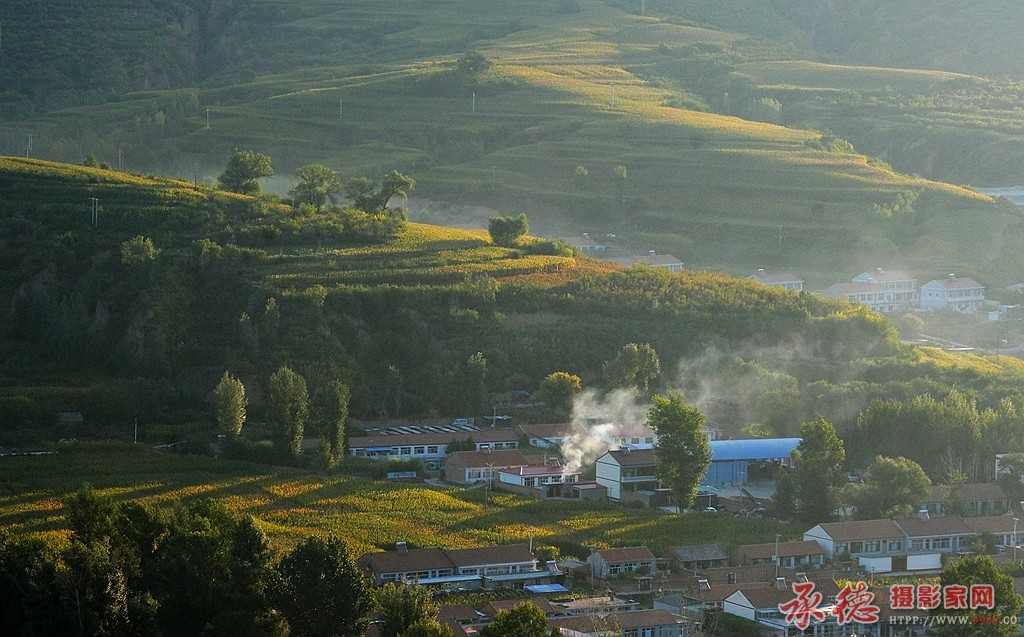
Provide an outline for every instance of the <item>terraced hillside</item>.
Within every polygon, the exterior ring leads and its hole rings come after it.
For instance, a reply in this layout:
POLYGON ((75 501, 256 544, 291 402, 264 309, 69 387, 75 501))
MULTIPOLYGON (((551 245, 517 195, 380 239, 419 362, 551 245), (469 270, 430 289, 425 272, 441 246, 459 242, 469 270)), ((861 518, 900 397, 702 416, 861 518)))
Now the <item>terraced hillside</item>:
MULTIPOLYGON (((397 168, 419 181, 412 214, 418 219, 479 226, 486 216, 449 213, 468 205, 505 214, 529 213, 534 232, 551 238, 590 232, 616 235, 620 252, 670 251, 689 265, 743 274, 758 266, 799 270, 812 287, 822 287, 869 267, 899 265, 924 277, 956 270, 991 285, 1013 282, 1021 265, 1019 214, 962 188, 902 174, 857 152, 857 147, 890 161, 901 171, 945 180, 997 166, 1006 180, 1016 139, 1014 112, 987 107, 980 116, 953 118, 946 128, 907 134, 906 118, 934 118, 939 108, 920 109, 914 96, 934 92, 957 108, 1002 92, 1004 86, 936 74, 923 83, 899 83, 910 72, 863 69, 827 75, 836 86, 821 87, 822 66, 769 66, 815 56, 805 43, 751 38, 738 27, 723 31, 714 20, 685 16, 671 3, 651 3, 645 17, 623 3, 597 0, 418 3, 398 2, 292 3, 252 0, 203 18, 178 5, 177 14, 154 2, 162 26, 132 21, 169 41, 191 41, 202 25, 215 45, 202 56, 179 44, 173 54, 195 62, 164 88, 142 92, 75 93, 59 108, 16 109, 13 88, 4 111, 0 151, 78 162, 89 153, 116 167, 210 183, 236 146, 271 154, 279 176, 268 185, 283 195, 295 182, 294 169, 318 161, 352 177, 397 168), (458 66, 474 50, 493 64, 489 69, 458 66), (839 112, 826 100, 838 91, 852 106, 839 112), (899 96, 867 109, 895 83, 899 96), (783 67, 790 73, 782 87, 777 75, 783 67), (963 136, 994 142, 981 147, 963 136), (850 138, 855 147, 822 131, 850 138)), ((12 15, 2 14, 8 56, 22 51, 13 44, 45 37, 12 15)), ((118 5, 109 11, 110 19, 133 20, 118 5)), ((69 45, 52 54, 92 56, 69 45)), ((757 35, 797 33, 791 26, 757 35)), ((785 24, 778 15, 764 24, 785 24)))

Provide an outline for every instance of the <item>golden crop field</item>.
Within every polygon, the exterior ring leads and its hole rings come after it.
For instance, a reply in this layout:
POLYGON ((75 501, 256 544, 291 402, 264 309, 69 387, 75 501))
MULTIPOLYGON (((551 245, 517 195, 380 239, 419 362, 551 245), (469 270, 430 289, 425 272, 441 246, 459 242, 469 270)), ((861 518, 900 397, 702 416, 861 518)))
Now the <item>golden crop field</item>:
POLYGON ((137 501, 169 510, 184 502, 206 497, 219 499, 237 513, 254 516, 277 550, 286 550, 308 535, 334 533, 345 539, 356 556, 405 540, 415 546, 469 547, 533 541, 571 552, 587 546, 605 547, 647 545, 658 554, 677 544, 716 541, 728 545, 769 540, 777 532, 792 536, 796 529, 775 523, 717 516, 713 526, 700 514, 673 515, 656 511, 625 508, 615 504, 565 500, 535 500, 500 492, 377 481, 340 474, 326 475, 293 468, 268 467, 206 457, 160 453, 140 445, 105 443, 62 448, 55 455, 0 458, 0 527, 13 532, 60 538, 66 530, 62 498, 86 483, 116 502, 137 501))

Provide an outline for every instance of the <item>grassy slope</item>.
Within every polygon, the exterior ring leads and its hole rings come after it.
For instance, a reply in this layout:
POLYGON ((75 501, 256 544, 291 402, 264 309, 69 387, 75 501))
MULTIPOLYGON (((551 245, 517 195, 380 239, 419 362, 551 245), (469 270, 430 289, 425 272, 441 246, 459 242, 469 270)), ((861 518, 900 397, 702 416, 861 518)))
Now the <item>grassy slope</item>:
MULTIPOLYGON (((671 251, 691 265, 744 273, 757 266, 796 269, 817 287, 873 265, 905 266, 924 278, 960 265, 987 282, 1010 280, 1016 270, 1016 241, 988 257, 973 251, 965 259, 945 253, 944 245, 959 236, 960 222, 967 217, 978 244, 1002 235, 1016 221, 1012 214, 965 191, 871 167, 862 156, 825 154, 806 146, 816 133, 670 106, 680 93, 643 78, 663 57, 660 47, 708 46, 739 39, 739 35, 638 17, 604 2, 584 1, 582 14, 559 14, 550 2, 529 2, 496 9, 492 4, 454 0, 445 6, 393 2, 348 2, 344 6, 308 4, 304 13, 283 13, 277 35, 299 37, 292 51, 317 50, 319 67, 262 75, 240 85, 186 91, 140 94, 123 101, 53 113, 43 120, 21 124, 6 138, 6 151, 15 153, 23 131, 35 130, 41 151, 71 162, 92 151, 111 162, 118 146, 126 146, 127 165, 212 180, 231 147, 250 147, 272 154, 281 176, 271 186, 283 192, 295 182, 286 176, 301 164, 317 160, 352 176, 397 167, 417 177, 420 195, 430 199, 486 205, 503 213, 529 212, 535 232, 553 236, 575 235, 584 230, 617 233, 628 249, 671 251), (477 48, 497 63, 493 75, 515 81, 515 87, 492 94, 441 93, 422 87, 468 48, 477 48), (872 215, 873 205, 890 203, 903 191, 922 192, 917 232, 935 236, 897 244, 872 215), (370 57, 344 49, 330 56, 330 46, 346 26, 365 24, 369 16, 387 16, 390 28, 370 57), (619 164, 629 170, 622 203, 612 170, 619 164), (590 175, 581 189, 573 180, 573 168, 586 165, 590 175), (68 134, 69 122, 75 122, 92 133, 68 134)), ((274 37, 239 42, 255 62, 271 71, 282 50, 274 37)), ((253 2, 253 15, 273 4, 253 2)))

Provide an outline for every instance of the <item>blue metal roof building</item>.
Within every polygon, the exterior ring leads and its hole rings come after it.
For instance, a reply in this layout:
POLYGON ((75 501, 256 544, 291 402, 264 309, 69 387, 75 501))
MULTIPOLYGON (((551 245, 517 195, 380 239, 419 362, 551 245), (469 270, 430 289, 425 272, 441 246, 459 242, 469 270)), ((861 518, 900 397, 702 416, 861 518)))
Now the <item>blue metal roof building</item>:
POLYGON ((742 484, 748 481, 750 462, 771 462, 776 461, 787 466, 791 460, 791 453, 800 444, 801 438, 776 438, 768 439, 719 440, 709 442, 712 453, 712 460, 701 484, 708 485, 731 484, 742 484))

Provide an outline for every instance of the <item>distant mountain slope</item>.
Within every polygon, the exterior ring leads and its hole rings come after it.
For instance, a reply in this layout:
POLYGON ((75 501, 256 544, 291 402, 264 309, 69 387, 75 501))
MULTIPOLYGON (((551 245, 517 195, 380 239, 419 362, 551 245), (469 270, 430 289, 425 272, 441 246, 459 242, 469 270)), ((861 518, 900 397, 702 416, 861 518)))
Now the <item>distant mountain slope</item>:
MULTIPOLYGON (((425 205, 412 211, 415 219, 434 220, 431 204, 475 207, 503 214, 528 213, 535 233, 551 237, 612 233, 623 256, 653 250, 672 253, 690 266, 745 274, 758 267, 797 270, 818 290, 869 267, 900 265, 923 279, 956 270, 991 285, 1016 282, 1023 262, 1017 212, 954 184, 1010 181, 1018 174, 1021 119, 1014 106, 1020 87, 969 76, 821 64, 801 21, 808 19, 789 4, 726 5, 651 1, 642 17, 635 2, 568 0, 409 2, 403 0, 183 2, 114 3, 105 12, 64 9, 64 0, 49 9, 56 22, 19 0, 52 33, 0 6, 1 55, 18 55, 17 64, 0 66, 11 82, 0 100, 0 152, 78 163, 90 154, 113 166, 212 184, 234 147, 269 153, 278 174, 267 186, 285 196, 302 164, 321 162, 349 177, 399 169, 417 179, 425 205), (119 64, 138 70, 139 85, 172 87, 125 93, 125 85, 92 82, 85 71, 105 77, 119 64), (475 50, 492 64, 485 73, 466 72, 458 63, 475 50), (48 58, 61 78, 34 70, 48 58), (168 77, 152 81, 148 69, 164 69, 168 77)), ((451 223, 487 223, 478 218, 450 218, 451 223)))
MULTIPOLYGON (((995 78, 1006 76, 1024 79, 1024 44, 1013 26, 1024 22, 1024 5, 1014 0, 989 0, 982 2, 962 2, 954 0, 912 0, 897 2, 882 0, 824 0, 812 2, 792 2, 788 0, 757 0, 724 3, 711 0, 647 0, 646 6, 651 14, 669 14, 728 30, 783 42, 792 42, 820 60, 846 64, 952 71, 995 78)), ((618 1, 616 5, 625 7, 634 4, 618 1)))

